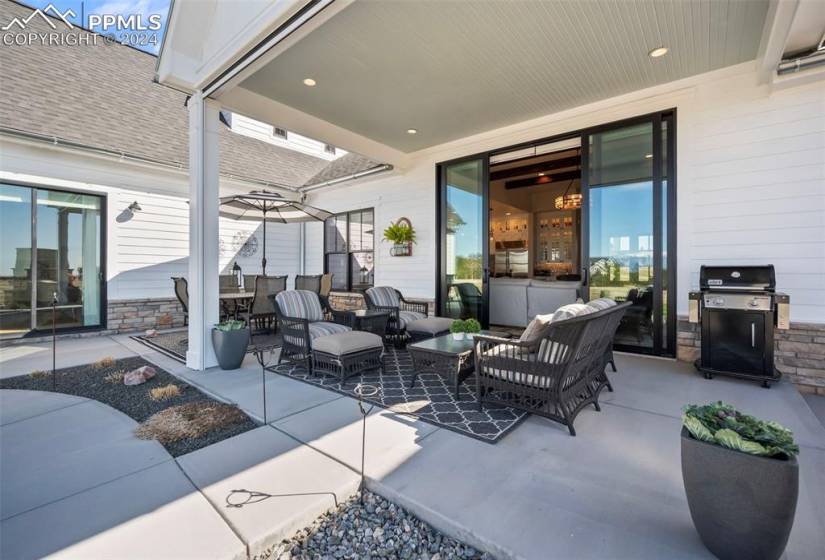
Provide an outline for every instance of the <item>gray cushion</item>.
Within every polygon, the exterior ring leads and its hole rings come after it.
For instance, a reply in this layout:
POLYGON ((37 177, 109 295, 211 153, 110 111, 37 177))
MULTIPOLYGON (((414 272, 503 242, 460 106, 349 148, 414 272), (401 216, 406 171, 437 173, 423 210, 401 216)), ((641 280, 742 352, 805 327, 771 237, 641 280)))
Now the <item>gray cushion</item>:
POLYGON ((426 318, 426 315, 422 313, 413 311, 401 310, 398 316, 401 327, 406 327, 412 323, 418 320, 426 318))
POLYGON ((454 320, 453 319, 437 317, 428 317, 415 320, 407 324, 407 331, 412 332, 425 333, 431 335, 435 335, 441 333, 448 332, 454 320))
POLYGON ((360 331, 352 331, 324 336, 313 340, 313 350, 336 356, 342 356, 366 350, 375 349, 383 350, 383 342, 381 337, 372 333, 360 331))

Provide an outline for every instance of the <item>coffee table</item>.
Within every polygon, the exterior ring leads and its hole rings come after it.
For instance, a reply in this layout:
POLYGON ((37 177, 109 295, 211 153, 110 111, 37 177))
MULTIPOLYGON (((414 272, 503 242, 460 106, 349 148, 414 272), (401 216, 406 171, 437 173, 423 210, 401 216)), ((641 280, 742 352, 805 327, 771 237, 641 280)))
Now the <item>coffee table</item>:
POLYGON ((355 331, 362 331, 369 332, 384 337, 386 332, 386 328, 390 317, 390 313, 386 311, 362 309, 356 310, 332 310, 336 322, 350 326, 355 331))
POLYGON ((474 372, 474 341, 471 337, 460 340, 454 340, 451 334, 447 334, 411 344, 407 346, 413 362, 414 373, 409 388, 413 388, 415 381, 419 374, 429 372, 448 376, 450 384, 454 387, 456 400, 458 399, 460 383, 474 372))

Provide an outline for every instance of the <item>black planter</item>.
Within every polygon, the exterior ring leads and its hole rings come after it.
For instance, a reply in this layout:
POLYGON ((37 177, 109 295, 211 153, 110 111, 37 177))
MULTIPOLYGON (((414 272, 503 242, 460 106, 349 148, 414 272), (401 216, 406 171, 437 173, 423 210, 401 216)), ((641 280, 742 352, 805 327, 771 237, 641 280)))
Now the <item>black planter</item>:
POLYGON ((702 541, 709 550, 720 559, 776 560, 783 554, 793 524, 798 494, 798 464, 796 458, 786 460, 756 456, 695 440, 683 426, 681 437, 681 455, 683 480, 692 519, 702 541))
POLYGON ((245 328, 237 330, 227 331, 222 331, 213 328, 212 333, 212 341, 217 360, 221 369, 227 370, 238 369, 241 365, 245 356, 249 341, 249 329, 245 328))

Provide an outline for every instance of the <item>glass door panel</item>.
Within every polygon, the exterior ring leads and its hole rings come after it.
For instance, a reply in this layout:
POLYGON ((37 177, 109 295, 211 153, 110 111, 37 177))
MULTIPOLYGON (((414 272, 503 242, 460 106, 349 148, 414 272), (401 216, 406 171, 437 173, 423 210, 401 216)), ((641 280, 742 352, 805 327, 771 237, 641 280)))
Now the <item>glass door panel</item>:
POLYGON ((101 221, 101 198, 91 195, 43 190, 36 190, 36 251, 37 259, 36 302, 36 328, 45 329, 50 328, 52 323, 52 299, 57 297, 56 322, 58 327, 74 327, 95 326, 101 324, 101 221))
POLYGON ((30 188, 0 184, 0 336, 18 336, 30 331, 32 319, 31 308, 33 271, 32 266, 32 192, 30 188))
POLYGON ((488 217, 486 210, 487 166, 484 158, 443 165, 441 187, 441 247, 442 255, 441 294, 442 316, 465 319, 474 318, 486 325, 486 308, 487 280, 489 271, 487 259, 488 217))
POLYGON ((607 297, 619 301, 630 301, 633 305, 628 309, 615 337, 616 346, 648 353, 661 353, 662 274, 660 209, 661 181, 655 174, 660 168, 661 149, 654 150, 654 123, 653 119, 633 125, 620 127, 588 135, 587 254, 588 299, 607 297))

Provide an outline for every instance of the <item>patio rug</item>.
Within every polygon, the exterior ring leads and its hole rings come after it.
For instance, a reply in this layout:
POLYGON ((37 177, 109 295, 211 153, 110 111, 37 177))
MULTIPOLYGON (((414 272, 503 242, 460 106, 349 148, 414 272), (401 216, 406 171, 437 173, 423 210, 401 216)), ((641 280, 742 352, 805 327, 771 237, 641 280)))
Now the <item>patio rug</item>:
POLYGON ((380 388, 379 394, 365 401, 398 413, 408 414, 426 422, 490 443, 496 443, 527 417, 528 413, 508 407, 486 404, 480 413, 477 409, 477 401, 475 397, 475 380, 472 375, 461 384, 458 400, 446 378, 434 373, 426 373, 419 375, 413 388, 408 387, 413 374, 412 360, 407 350, 398 350, 393 347, 385 347, 385 372, 383 376, 376 371, 348 378, 343 388, 337 377, 309 375, 303 365, 285 364, 268 367, 270 371, 355 398, 354 388, 360 383, 375 385, 380 388))
MULTIPOLYGON (((186 360, 186 354, 188 350, 188 330, 176 330, 172 331, 160 332, 154 336, 140 335, 131 337, 131 338, 176 360, 185 364, 186 360)), ((270 335, 256 334, 253 339, 247 352, 250 352, 259 346, 267 348, 277 347, 281 346, 280 335, 270 335)))

